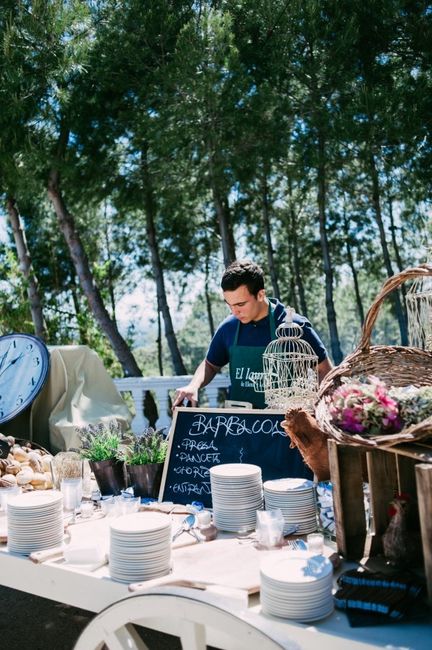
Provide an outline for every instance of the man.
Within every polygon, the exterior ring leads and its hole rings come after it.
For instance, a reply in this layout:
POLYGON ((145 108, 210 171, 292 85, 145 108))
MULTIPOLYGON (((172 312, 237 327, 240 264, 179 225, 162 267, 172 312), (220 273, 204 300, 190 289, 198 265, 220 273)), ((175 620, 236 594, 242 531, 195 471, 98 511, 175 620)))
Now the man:
MULTIPOLYGON (((255 391, 254 385, 250 378, 250 373, 263 372, 262 356, 269 342, 276 338, 275 329, 284 321, 286 313, 284 306, 277 300, 267 298, 264 286, 264 274, 260 267, 249 260, 234 261, 227 267, 222 277, 221 284, 224 299, 232 313, 219 326, 210 344, 206 357, 196 370, 190 384, 178 389, 172 407, 180 406, 185 400, 195 406, 198 402, 198 392, 200 388, 207 385, 225 364, 230 363, 231 388, 229 396, 231 400, 251 402, 255 408, 265 408, 264 395, 255 391)), ((293 320, 303 326, 303 339, 311 345, 318 358, 318 371, 320 382, 331 368, 325 347, 309 322, 303 316, 295 315, 293 320)))

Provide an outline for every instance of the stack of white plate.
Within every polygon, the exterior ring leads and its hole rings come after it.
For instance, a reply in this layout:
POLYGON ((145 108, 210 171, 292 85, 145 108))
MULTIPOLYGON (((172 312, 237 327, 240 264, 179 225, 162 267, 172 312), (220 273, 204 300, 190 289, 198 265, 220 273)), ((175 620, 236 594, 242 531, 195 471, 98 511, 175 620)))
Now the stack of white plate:
POLYGON ((319 555, 313 556, 306 551, 295 551, 282 554, 276 554, 263 560, 260 568, 261 586, 261 605, 263 613, 290 619, 300 622, 312 622, 323 618, 332 613, 334 606, 332 593, 333 577, 333 568, 331 562, 323 556, 319 555))
POLYGON ((7 522, 8 548, 10 552, 28 555, 33 552, 61 546, 64 534, 63 511, 63 495, 59 492, 50 490, 23 493, 12 497, 8 500, 7 522))
POLYGON ((260 466, 248 464, 234 463, 230 464, 218 465, 210 468, 210 477, 213 508, 213 517, 216 527, 221 530, 233 532, 254 530, 256 526, 256 511, 263 509, 262 475, 260 466))
POLYGON ((264 497, 266 510, 270 510, 280 508, 283 514, 285 523, 284 530, 285 535, 291 530, 293 525, 297 526, 296 534, 305 534, 313 532, 317 529, 317 513, 315 489, 314 483, 308 479, 290 478, 283 478, 264 482, 264 497))
POLYGON ((110 525, 110 553, 109 558, 110 574, 113 579, 121 582, 128 583, 152 579, 168 574, 171 569, 171 523, 169 517, 160 513, 133 513, 116 518, 110 525))

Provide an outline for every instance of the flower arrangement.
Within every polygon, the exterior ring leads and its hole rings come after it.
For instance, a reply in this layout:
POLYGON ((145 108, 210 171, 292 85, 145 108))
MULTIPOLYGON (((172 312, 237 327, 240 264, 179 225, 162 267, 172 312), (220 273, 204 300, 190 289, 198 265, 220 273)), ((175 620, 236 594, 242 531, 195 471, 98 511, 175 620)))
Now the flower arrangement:
POLYGON ((133 438, 129 445, 125 446, 122 450, 120 457, 128 465, 141 465, 164 462, 167 454, 168 444, 163 434, 163 429, 155 431, 152 427, 148 427, 142 434, 133 438))
POLYGON ((81 447, 79 450, 81 456, 89 461, 118 460, 123 448, 129 441, 124 434, 118 421, 112 418, 108 423, 102 422, 95 424, 88 424, 82 427, 75 428, 81 440, 81 447))
POLYGON ((403 421, 399 413, 399 406, 397 400, 392 397, 384 382, 374 376, 369 376, 365 382, 347 380, 338 388, 334 392, 329 404, 329 410, 333 423, 345 431, 363 435, 372 435, 390 433, 395 433, 401 430, 403 426, 403 421))
POLYGON ((390 393, 391 397, 397 401, 399 405, 399 414, 403 421, 405 426, 415 424, 432 416, 432 386, 423 386, 418 388, 414 386, 407 386, 400 388, 391 388, 390 393))

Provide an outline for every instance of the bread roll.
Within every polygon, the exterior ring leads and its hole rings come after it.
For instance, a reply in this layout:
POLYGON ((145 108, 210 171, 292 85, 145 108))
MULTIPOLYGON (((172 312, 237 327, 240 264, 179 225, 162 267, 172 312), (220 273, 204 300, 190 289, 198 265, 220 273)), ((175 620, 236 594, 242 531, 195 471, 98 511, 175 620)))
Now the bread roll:
POLYGON ((35 474, 31 468, 26 468, 22 470, 16 475, 16 477, 18 485, 22 485, 23 486, 31 482, 34 477, 35 474))
POLYGON ((0 487, 5 488, 13 487, 17 485, 17 480, 15 475, 9 474, 5 474, 4 476, 0 477, 0 487))
POLYGON ((27 452, 21 447, 16 445, 12 448, 12 452, 15 460, 20 461, 26 461, 28 458, 27 452))
POLYGON ((45 474, 40 472, 34 472, 31 481, 30 481, 33 486, 44 485, 45 487, 46 479, 45 474))

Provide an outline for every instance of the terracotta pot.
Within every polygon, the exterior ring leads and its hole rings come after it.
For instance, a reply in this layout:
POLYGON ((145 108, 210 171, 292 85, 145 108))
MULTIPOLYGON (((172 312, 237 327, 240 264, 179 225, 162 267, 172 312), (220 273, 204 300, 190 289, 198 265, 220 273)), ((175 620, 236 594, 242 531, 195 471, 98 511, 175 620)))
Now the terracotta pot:
POLYGON ((126 487, 126 483, 124 471, 124 464, 122 461, 110 460, 104 460, 100 461, 88 461, 93 472, 100 491, 103 496, 108 495, 119 495, 126 487))
POLYGON ((128 480, 128 485, 133 487, 135 496, 151 498, 158 498, 164 463, 152 463, 140 465, 126 465, 126 468, 128 480))

